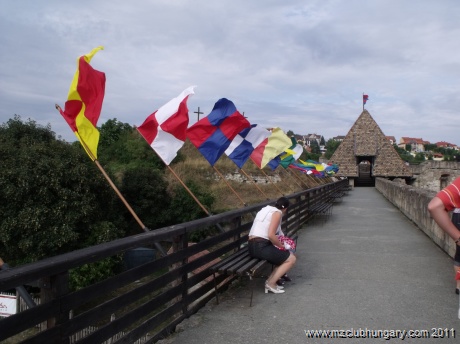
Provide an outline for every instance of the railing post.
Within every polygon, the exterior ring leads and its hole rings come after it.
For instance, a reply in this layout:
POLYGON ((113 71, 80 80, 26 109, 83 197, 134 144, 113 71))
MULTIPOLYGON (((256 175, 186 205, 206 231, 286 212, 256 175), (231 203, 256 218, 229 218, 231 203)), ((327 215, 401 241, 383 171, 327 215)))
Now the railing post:
MULTIPOLYGON (((188 284, 187 286, 188 279, 188 275, 187 270, 182 276, 181 282, 182 284, 182 310, 183 314, 186 314, 188 309, 188 284)), ((185 234, 181 235, 180 238, 180 245, 183 249, 187 249, 188 247, 188 237, 186 232, 185 234)), ((188 258, 184 258, 181 264, 184 265, 188 263, 188 258)))
MULTIPOLYGON (((43 304, 51 301, 69 293, 69 276, 68 271, 59 274, 43 278, 39 280, 41 304, 43 304)), ((58 324, 66 323, 69 319, 69 309, 60 308, 60 310, 54 318, 49 318, 46 322, 46 329, 51 328, 58 324)), ((60 338, 60 342, 63 343, 69 342, 69 337, 60 338)))
MULTIPOLYGON (((182 283, 182 296, 177 296, 168 303, 171 305, 178 302, 183 302, 183 310, 185 313, 187 307, 184 303, 187 295, 187 273, 181 276, 180 282, 177 278, 170 283, 171 287, 175 287, 182 283)), ((185 232, 172 238, 172 245, 168 254, 172 254, 181 250, 188 246, 187 236, 185 232)), ((169 270, 171 271, 179 268, 187 262, 187 257, 180 262, 174 263, 170 266, 169 270)))
MULTIPOLYGON (((238 218, 233 219, 232 224, 232 229, 237 228, 239 228, 241 225, 241 216, 236 217, 238 218)), ((240 230, 238 233, 238 234, 235 235, 234 240, 235 241, 240 239, 242 234, 240 230)), ((241 249, 241 245, 239 245, 238 248, 237 248, 234 250, 235 252, 241 249)))

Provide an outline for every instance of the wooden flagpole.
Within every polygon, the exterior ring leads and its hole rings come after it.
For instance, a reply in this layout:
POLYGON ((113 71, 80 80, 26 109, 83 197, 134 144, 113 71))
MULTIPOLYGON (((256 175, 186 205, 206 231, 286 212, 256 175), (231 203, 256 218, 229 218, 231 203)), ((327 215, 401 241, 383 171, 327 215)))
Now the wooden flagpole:
POLYGON ((278 188, 278 187, 265 172, 262 168, 260 168, 250 157, 249 161, 250 159, 254 165, 258 168, 259 168, 261 172, 265 175, 270 182, 271 183, 274 185, 281 194, 283 197, 284 195, 283 191, 278 188))
POLYGON ((214 169, 218 174, 224 181, 227 185, 238 198, 242 203, 244 206, 248 206, 247 205, 238 194, 231 186, 226 179, 214 165, 213 167, 214 169))
MULTIPOLYGON (((128 210, 132 215, 138 224, 139 224, 143 231, 148 232, 150 231, 143 223, 123 196, 119 190, 108 175, 95 156, 94 156, 89 148, 80 136, 79 139, 85 150, 101 172, 108 182, 109 184, 116 193, 128 210)), ((155 242, 155 245, 164 256, 168 255, 164 250, 162 246, 155 242)), ((56 109, 61 113, 62 109, 59 105, 55 104, 56 109)))
POLYGON ((311 180, 312 180, 314 184, 319 185, 321 184, 317 181, 317 179, 316 181, 314 177, 308 174, 307 173, 307 177, 311 180))
POLYGON ((297 171, 299 178, 306 180, 306 184, 307 184, 309 188, 311 184, 311 181, 313 186, 317 185, 317 183, 311 180, 310 176, 306 173, 304 173, 301 171, 297 171))
POLYGON ((293 175, 298 179, 301 184, 308 188, 309 188, 309 185, 297 175, 296 171, 290 171, 292 174, 293 175))
POLYGON ((262 172, 267 178, 275 187, 281 194, 282 196, 286 196, 285 195, 282 190, 280 190, 278 186, 270 179, 272 178, 268 176, 265 171, 262 170, 264 169, 260 169, 262 172))
POLYGON ((296 187, 295 186, 296 185, 300 188, 302 187, 297 183, 295 179, 293 179, 287 171, 285 171, 284 167, 281 167, 281 170, 282 168, 284 174, 289 178, 293 180, 295 185, 293 187, 292 183, 290 183, 285 179, 283 179, 283 180, 291 192, 293 192, 297 191, 296 187))
POLYGON ((243 169, 239 169, 246 177, 252 181, 252 182, 261 193, 265 196, 268 201, 269 199, 269 198, 260 188, 254 180, 254 179, 247 174, 243 169))
POLYGON ((283 167, 282 167, 284 171, 284 173, 288 176, 289 176, 290 179, 294 181, 294 182, 298 187, 302 189, 301 183, 300 185, 295 178, 283 167))
POLYGON ((204 206, 193 193, 180 178, 169 165, 165 164, 171 172, 177 179, 181 184, 189 193, 195 201, 209 217, 210 216, 212 215, 210 213, 204 206))
MULTIPOLYGON (((153 149, 157 155, 163 162, 167 167, 169 170, 175 177, 190 195, 200 207, 207 215, 208 216, 212 216, 212 215, 204 206, 193 193, 175 172, 162 158, 157 152, 153 149)), ((216 227, 222 232, 224 232, 224 229, 219 225, 221 224, 216 224, 216 227)))

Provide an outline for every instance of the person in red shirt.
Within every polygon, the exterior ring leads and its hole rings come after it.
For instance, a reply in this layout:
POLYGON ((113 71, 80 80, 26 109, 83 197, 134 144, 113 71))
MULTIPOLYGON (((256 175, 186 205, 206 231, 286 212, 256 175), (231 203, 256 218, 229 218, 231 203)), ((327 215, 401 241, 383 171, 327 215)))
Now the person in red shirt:
MULTIPOLYGON (((456 250, 454 258, 454 269, 457 277, 460 275, 460 177, 458 177, 449 185, 438 193, 428 204, 428 210, 434 220, 442 230, 448 234, 456 243, 456 250), (453 211, 452 217, 449 216, 449 212, 453 211)), ((457 279, 456 294, 459 294, 460 286, 460 280, 457 279)))

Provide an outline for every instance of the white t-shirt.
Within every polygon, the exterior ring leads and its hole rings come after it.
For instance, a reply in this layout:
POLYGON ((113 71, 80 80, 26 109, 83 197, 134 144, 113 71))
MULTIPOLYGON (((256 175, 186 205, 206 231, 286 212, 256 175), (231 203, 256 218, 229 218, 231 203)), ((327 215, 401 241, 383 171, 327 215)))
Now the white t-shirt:
MULTIPOLYGON (((254 236, 263 238, 268 240, 268 232, 272 217, 273 213, 278 212, 282 213, 282 211, 272 206, 266 206, 259 211, 256 216, 250 231, 249 236, 254 236)), ((277 232, 281 230, 281 220, 278 225, 277 232)))

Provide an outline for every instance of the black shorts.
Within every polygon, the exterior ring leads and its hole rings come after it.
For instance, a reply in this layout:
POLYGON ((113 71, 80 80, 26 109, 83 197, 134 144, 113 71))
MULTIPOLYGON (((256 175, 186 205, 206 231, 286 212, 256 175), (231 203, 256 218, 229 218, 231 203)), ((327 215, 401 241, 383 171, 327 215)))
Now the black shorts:
MULTIPOLYGON (((458 229, 460 230, 460 213, 453 213, 452 216, 452 221, 457 228, 458 229)), ((459 266, 460 266, 460 246, 458 245, 456 245, 456 251, 454 257, 454 265, 459 266)))
POLYGON ((290 252, 286 250, 281 250, 275 247, 269 240, 257 241, 251 241, 251 239, 248 243, 248 247, 250 256, 261 259, 263 259, 275 265, 280 265, 286 261, 290 257, 290 252))

